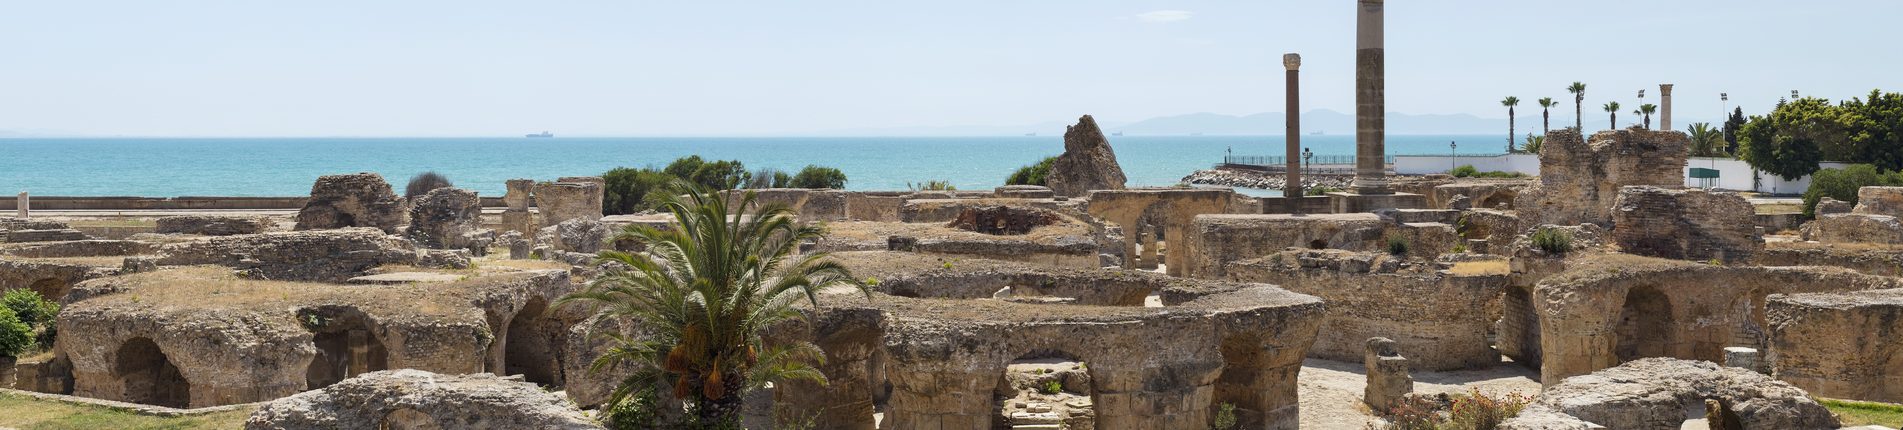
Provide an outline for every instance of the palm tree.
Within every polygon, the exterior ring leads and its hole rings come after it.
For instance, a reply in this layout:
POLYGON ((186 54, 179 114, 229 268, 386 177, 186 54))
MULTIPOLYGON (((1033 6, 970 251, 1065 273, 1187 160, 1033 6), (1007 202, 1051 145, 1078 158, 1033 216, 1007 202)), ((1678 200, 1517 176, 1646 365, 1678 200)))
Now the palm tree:
POLYGON ((1523 146, 1523 150, 1529 153, 1538 154, 1543 144, 1543 142, 1546 136, 1544 135, 1536 136, 1530 133, 1529 133, 1526 140, 1526 144, 1523 146))
POLYGON ((1620 104, 1615 101, 1606 103, 1603 107, 1604 110, 1610 114, 1609 119, 1609 128, 1617 130, 1616 121, 1616 113, 1620 108, 1620 104))
POLYGON ((1542 134, 1546 133, 1546 131, 1550 130, 1550 108, 1555 106, 1558 104, 1550 97, 1541 97, 1537 102, 1542 108, 1542 113, 1543 125, 1542 134))
POLYGON ((1583 130, 1583 125, 1582 121, 1583 115, 1582 105, 1586 87, 1583 83, 1576 81, 1567 87, 1567 91, 1573 94, 1575 99, 1576 115, 1576 121, 1575 128, 1583 130))
POLYGON ((1643 122, 1646 129, 1650 129, 1650 115, 1657 111, 1657 105, 1648 103, 1646 104, 1642 104, 1639 108, 1639 112, 1645 117, 1643 122))
POLYGON ((1709 157, 1723 157, 1728 156, 1725 148, 1727 144, 1723 137, 1722 131, 1712 127, 1710 123, 1692 123, 1688 129, 1691 143, 1690 150, 1692 156, 1709 157))
POLYGON ((1509 96, 1501 101, 1502 105, 1508 107, 1509 113, 1509 133, 1507 141, 1507 152, 1511 153, 1515 152, 1514 138, 1515 136, 1515 108, 1520 100, 1515 96, 1509 96))
POLYGON ((775 380, 806 379, 823 382, 826 378, 806 361, 822 359, 823 354, 811 343, 766 345, 760 333, 775 324, 801 315, 792 306, 802 298, 817 304, 816 291, 836 286, 850 286, 867 291, 845 268, 822 253, 795 255, 800 243, 821 237, 823 229, 794 221, 796 212, 781 204, 758 204, 752 191, 745 192, 732 210, 723 195, 677 179, 660 204, 675 216, 666 229, 631 224, 613 238, 645 244, 645 253, 600 252, 598 260, 611 266, 584 290, 562 298, 557 305, 586 302, 608 317, 630 320, 648 334, 644 336, 611 336, 613 347, 590 365, 595 370, 630 362, 640 369, 613 389, 608 404, 611 408, 639 393, 649 394, 662 384, 672 387, 673 398, 688 402, 697 424, 738 423, 743 393, 775 380))

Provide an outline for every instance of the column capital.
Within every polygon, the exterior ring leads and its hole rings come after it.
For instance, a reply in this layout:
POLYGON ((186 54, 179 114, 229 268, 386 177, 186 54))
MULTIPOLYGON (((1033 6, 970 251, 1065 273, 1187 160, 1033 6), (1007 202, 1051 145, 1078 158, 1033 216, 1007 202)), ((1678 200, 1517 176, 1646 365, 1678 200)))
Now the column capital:
POLYGON ((1286 70, 1293 71, 1299 70, 1301 63, 1301 56, 1297 53, 1288 53, 1283 55, 1282 60, 1286 70))
POLYGON ((1659 84, 1660 92, 1663 94, 1669 94, 1675 84, 1664 83, 1666 84, 1659 84))

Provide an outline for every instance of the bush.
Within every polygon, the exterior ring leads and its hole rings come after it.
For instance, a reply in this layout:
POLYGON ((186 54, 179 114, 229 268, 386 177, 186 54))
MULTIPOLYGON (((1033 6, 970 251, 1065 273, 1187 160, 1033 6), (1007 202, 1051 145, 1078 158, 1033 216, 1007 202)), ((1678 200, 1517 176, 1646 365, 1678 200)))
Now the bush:
POLYGON ((1896 186, 1903 185, 1903 172, 1882 173, 1869 164, 1858 164, 1839 169, 1822 169, 1813 174, 1809 187, 1803 195, 1803 214, 1807 217, 1815 217, 1815 205, 1824 197, 1828 197, 1853 204, 1858 202, 1857 193, 1859 188, 1866 186, 1896 186))
POLYGON ((912 191, 955 191, 957 188, 948 181, 940 180, 928 180, 924 182, 916 184, 908 183, 908 188, 912 191))
POLYGON ((1046 186, 1049 172, 1057 157, 1053 156, 1044 159, 1034 164, 1021 167, 1007 178, 1006 185, 1029 185, 1046 186))
POLYGON ((1407 254, 1409 247, 1408 241, 1404 237, 1397 235, 1391 235, 1386 238, 1387 244, 1387 249, 1390 254, 1398 255, 1407 254))
POLYGON ((1449 172, 1452 176, 1465 178, 1466 177, 1471 177, 1478 174, 1478 169, 1471 165, 1463 165, 1453 169, 1449 172))
POLYGON ((1540 227, 1531 235, 1530 240, 1535 247, 1553 255, 1562 255, 1572 250, 1572 242, 1573 238, 1570 232, 1552 227, 1540 227))
POLYGON ((813 165, 808 165, 792 178, 791 187, 796 188, 810 188, 843 189, 847 181, 846 175, 838 169, 813 165))
POLYGON ((450 187, 454 185, 443 175, 433 171, 428 171, 412 177, 409 181, 405 189, 405 197, 414 199, 423 195, 434 189, 450 187))
POLYGON ((1061 382, 1056 380, 1050 380, 1039 387, 1039 391, 1044 394, 1056 394, 1062 391, 1063 389, 1061 382))
POLYGON ((1216 430, 1231 430, 1237 428, 1238 420, 1235 413, 1236 406, 1232 403, 1224 402, 1219 405, 1218 410, 1213 419, 1212 428, 1216 430))
POLYGON ((762 168, 751 173, 751 177, 746 187, 750 189, 785 188, 789 186, 791 182, 791 175, 781 170, 774 168, 762 168))
POLYGON ((19 318, 11 308, 0 307, 0 356, 9 357, 18 357, 23 353, 35 349, 35 343, 33 329, 19 318))
POLYGON ((1339 188, 1327 187, 1319 187, 1309 187, 1304 189, 1304 196, 1322 196, 1332 192, 1339 192, 1344 190, 1339 188))
POLYGON ((42 297, 38 292, 28 289, 14 289, 6 292, 4 296, 0 296, 0 305, 14 312, 19 321, 33 327, 48 327, 52 325, 60 308, 58 304, 42 297))
POLYGON ((1447 424, 1440 427, 1444 429, 1459 430, 1490 430, 1518 414, 1530 400, 1516 392, 1497 398, 1487 396, 1479 392, 1477 388, 1472 388, 1468 395, 1456 398, 1449 409, 1447 424))
POLYGON ((1453 169, 1449 172, 1452 176, 1464 178, 1470 177, 1479 178, 1519 178, 1527 176, 1523 173, 1518 172, 1490 171, 1481 172, 1471 165, 1463 165, 1453 169))
POLYGON ((613 169, 602 175, 604 182, 604 212, 609 215, 632 214, 652 207, 648 198, 650 192, 663 189, 674 177, 662 171, 651 168, 636 169, 621 167, 613 169))
POLYGON ((1389 421, 1385 429, 1394 430, 1436 430, 1445 420, 1438 411, 1442 405, 1432 398, 1419 395, 1408 395, 1390 406, 1382 415, 1389 421))

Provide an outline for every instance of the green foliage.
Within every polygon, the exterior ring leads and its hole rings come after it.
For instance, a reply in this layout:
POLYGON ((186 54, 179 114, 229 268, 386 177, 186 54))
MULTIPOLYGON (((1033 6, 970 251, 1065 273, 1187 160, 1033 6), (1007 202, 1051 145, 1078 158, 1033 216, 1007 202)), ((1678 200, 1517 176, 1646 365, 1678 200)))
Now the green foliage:
POLYGON ((1903 407, 1895 404, 1844 400, 1823 398, 1818 398, 1817 401, 1841 419, 1844 426, 1879 425, 1895 428, 1903 425, 1903 407))
POLYGON ((1537 229, 1529 238, 1535 247, 1553 255, 1562 255, 1571 251, 1573 238, 1569 231, 1557 228, 1544 226, 1537 229))
POLYGON ((1526 153, 1538 154, 1545 138, 1545 135, 1535 136, 1530 133, 1527 136, 1526 141, 1522 146, 1522 151, 1526 153))
POLYGON ((1387 250, 1390 254, 1399 255, 1406 254, 1409 249, 1409 244, 1405 237, 1398 235, 1389 235, 1386 239, 1387 250))
POLYGON ((1903 186, 1903 172, 1895 172, 1883 173, 1873 166, 1865 164, 1856 164, 1839 169, 1822 169, 1812 175, 1809 187, 1803 195, 1803 214, 1807 217, 1815 217, 1815 205, 1824 197, 1828 197, 1853 204, 1858 202, 1858 190, 1865 186, 1903 186))
POLYGON ((847 181, 846 175, 838 169, 813 165, 808 165, 792 178, 790 186, 794 188, 810 188, 843 189, 847 181))
POLYGON ((1032 185, 1043 186, 1047 185, 1046 180, 1050 170, 1057 157, 1053 156, 1044 159, 1034 164, 1021 167, 1007 178, 1006 185, 1032 185))
POLYGON ((774 168, 769 167, 756 170, 751 173, 749 181, 745 187, 751 189, 782 188, 786 188, 790 186, 792 176, 784 171, 774 168))
POLYGON ((1903 170, 1903 93, 1884 93, 1878 90, 1872 90, 1867 100, 1853 99, 1840 105, 1845 113, 1839 116, 1845 123, 1848 138, 1862 149, 1861 157, 1833 159, 1869 163, 1886 172, 1903 170))
POLYGON ((604 212, 610 215, 631 214, 653 207, 648 198, 650 193, 663 188, 676 177, 651 167, 638 169, 621 167, 610 170, 602 175, 604 182, 604 212))
POLYGON ((612 347, 591 364, 591 372, 611 366, 632 366, 639 370, 617 383, 607 403, 616 405, 637 392, 659 386, 672 387, 671 397, 685 401, 697 422, 723 426, 736 422, 744 393, 774 381, 801 379, 824 383, 826 377, 810 364, 825 358, 817 346, 805 341, 767 345, 761 333, 781 322, 802 316, 793 306, 801 299, 816 304, 819 290, 845 285, 870 294, 845 268, 822 252, 798 254, 799 244, 823 236, 823 228, 795 221, 796 213, 783 204, 760 204, 754 192, 743 193, 731 207, 724 193, 677 180, 659 203, 675 217, 664 229, 636 224, 625 227, 612 240, 640 243, 648 251, 638 254, 603 250, 597 260, 613 263, 584 290, 561 298, 556 305, 587 304, 606 317, 629 321, 647 331, 643 336, 606 335, 612 347))
POLYGON ((1726 157, 1730 155, 1726 150, 1726 145, 1722 133, 1707 123, 1700 122, 1691 124, 1688 129, 1690 138, 1689 155, 1699 157, 1726 157))
MULTIPOLYGON (((1451 170, 1450 174, 1456 177, 1493 178, 1517 178, 1524 177, 1525 174, 1518 172, 1490 171, 1482 172, 1470 165, 1462 165, 1451 170)), ((1537 150, 1537 144, 1533 147, 1537 150)))
POLYGON ((1058 394, 1064 390, 1060 381, 1054 379, 1049 381, 1048 381, 1038 387, 1038 391, 1044 394, 1050 395, 1053 394, 1058 394))
POLYGON ((1304 196, 1322 196, 1332 192, 1339 192, 1344 190, 1339 188, 1319 186, 1315 187, 1304 188, 1304 196))
POLYGON ((443 175, 433 171, 428 171, 412 177, 406 186, 405 193, 405 198, 414 198, 419 197, 434 189, 451 187, 454 185, 443 175))
POLYGON ((928 180, 917 184, 907 183, 908 189, 915 192, 920 191, 955 191, 956 187, 948 181, 940 180, 928 180))
POLYGON ((1380 413, 1389 421, 1385 429, 1392 430, 1436 430, 1445 420, 1438 411, 1441 406, 1438 402, 1429 397, 1418 395, 1408 395, 1391 405, 1380 413))
POLYGON ((1735 157, 1739 152, 1739 142, 1741 129, 1747 122, 1741 108, 1735 108, 1722 126, 1722 129, 1726 143, 1726 153, 1731 154, 1735 157))
POLYGON ((1477 168, 1471 165, 1462 165, 1449 171, 1451 175, 1457 177, 1470 177, 1476 175, 1478 172, 1477 168))
POLYGON ((1609 129, 1617 129, 1616 120, 1616 115, 1621 106, 1618 102, 1613 101, 1605 103, 1602 107, 1605 111, 1609 113, 1609 129))
POLYGON ((1821 160, 1832 155, 1845 155, 1858 152, 1854 145, 1846 142, 1846 126, 1840 111, 1821 99, 1805 98, 1781 104, 1769 115, 1752 117, 1741 129, 1739 157, 1756 169, 1773 174, 1788 180, 1793 180, 1817 171, 1821 160), (1827 143, 1832 146, 1828 150, 1824 147, 1827 143))
POLYGON ((1496 398, 1482 394, 1477 388, 1471 388, 1467 395, 1457 397, 1449 408, 1447 422, 1438 428, 1445 430, 1489 430, 1494 429, 1506 420, 1518 415, 1531 399, 1516 392, 1496 398))
POLYGON ((602 424, 609 429, 616 430, 637 430, 661 428, 666 425, 661 414, 658 397, 652 389, 644 389, 636 392, 620 401, 608 404, 603 410, 602 424))
POLYGON ((11 357, 18 357, 23 353, 34 349, 36 345, 32 327, 20 319, 11 308, 0 307, 0 356, 11 357))
POLYGON ((1452 248, 1452 252, 1457 253, 1467 253, 1468 249, 1465 243, 1461 243, 1456 245, 1452 248))
POLYGON ((28 289, 14 289, 6 292, 4 296, 0 296, 0 304, 13 311, 20 321, 35 327, 46 327, 52 325, 60 308, 58 304, 42 297, 38 292, 28 289))
POLYGON ((1223 402, 1218 407, 1218 409, 1213 419, 1212 428, 1215 430, 1232 430, 1236 428, 1238 424, 1238 420, 1235 412, 1236 407, 1233 403, 1227 402, 1223 402))
POLYGON ((1637 112, 1644 116, 1643 123, 1648 130, 1651 126, 1650 116, 1657 111, 1657 105, 1648 103, 1640 106, 1637 112))

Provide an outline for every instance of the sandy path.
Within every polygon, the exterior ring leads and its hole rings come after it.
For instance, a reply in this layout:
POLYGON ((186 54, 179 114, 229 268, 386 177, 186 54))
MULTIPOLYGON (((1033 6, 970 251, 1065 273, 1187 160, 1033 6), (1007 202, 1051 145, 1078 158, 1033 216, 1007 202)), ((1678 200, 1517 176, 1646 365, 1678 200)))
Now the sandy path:
MULTIPOLYGON (((1380 425, 1383 421, 1373 416, 1368 408, 1361 401, 1366 379, 1362 364, 1307 358, 1298 379, 1300 402, 1300 429, 1362 429, 1380 425)), ((1496 396, 1514 392, 1529 396, 1537 394, 1541 388, 1536 372, 1509 362, 1485 369, 1436 372, 1413 372, 1416 394, 1461 393, 1477 387, 1484 394, 1496 396)))

